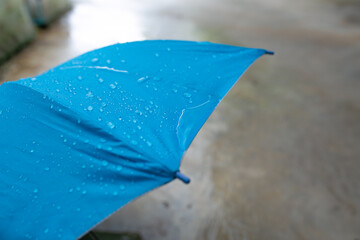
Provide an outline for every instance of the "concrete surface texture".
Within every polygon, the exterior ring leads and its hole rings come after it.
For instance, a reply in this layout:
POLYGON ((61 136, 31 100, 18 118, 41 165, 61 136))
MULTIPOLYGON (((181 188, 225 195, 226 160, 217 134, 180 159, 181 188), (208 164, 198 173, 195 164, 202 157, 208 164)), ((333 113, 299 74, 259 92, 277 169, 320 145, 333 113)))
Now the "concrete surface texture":
POLYGON ((28 48, 2 67, 1 80, 6 81, 32 76, 86 51, 112 43, 146 39, 181 39, 219 42, 250 47, 260 47, 275 51, 276 56, 266 56, 257 61, 229 93, 212 115, 196 138, 183 160, 182 171, 193 179, 189 186, 175 181, 134 201, 97 226, 98 230, 139 233, 143 239, 231 239, 252 240, 269 239, 286 240, 293 239, 360 240, 360 30, 360 5, 358 1, 329 0, 305 1, 283 0, 202 0, 100 1, 79 1, 67 16, 52 27, 40 33, 36 41, 28 48))

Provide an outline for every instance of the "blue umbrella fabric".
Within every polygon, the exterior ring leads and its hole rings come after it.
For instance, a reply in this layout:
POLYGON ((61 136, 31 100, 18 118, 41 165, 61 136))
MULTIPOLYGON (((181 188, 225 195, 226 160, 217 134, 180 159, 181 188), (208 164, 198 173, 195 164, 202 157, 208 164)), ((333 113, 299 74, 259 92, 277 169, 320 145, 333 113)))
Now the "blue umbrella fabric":
POLYGON ((179 172, 182 156, 210 114, 240 76, 256 59, 270 51, 203 42, 159 40, 117 44, 86 53, 38 76, 0 85, 0 239, 77 239, 102 220, 133 199, 176 178, 189 182, 188 178, 179 172))

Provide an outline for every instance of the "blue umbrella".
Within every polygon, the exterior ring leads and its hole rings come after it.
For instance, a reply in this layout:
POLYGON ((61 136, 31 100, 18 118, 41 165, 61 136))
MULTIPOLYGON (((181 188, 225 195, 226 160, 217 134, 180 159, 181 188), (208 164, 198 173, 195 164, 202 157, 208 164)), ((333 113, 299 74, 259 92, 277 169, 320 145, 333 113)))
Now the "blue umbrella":
POLYGON ((170 41, 163 40, 117 44, 90 52, 73 59, 41 75, 3 84, 0 88, 0 230, 0 239, 74 239, 80 237, 96 224, 133 199, 176 178, 188 183, 189 179, 179 171, 182 156, 210 114, 244 71, 259 57, 269 52, 262 49, 254 49, 204 42, 170 41))

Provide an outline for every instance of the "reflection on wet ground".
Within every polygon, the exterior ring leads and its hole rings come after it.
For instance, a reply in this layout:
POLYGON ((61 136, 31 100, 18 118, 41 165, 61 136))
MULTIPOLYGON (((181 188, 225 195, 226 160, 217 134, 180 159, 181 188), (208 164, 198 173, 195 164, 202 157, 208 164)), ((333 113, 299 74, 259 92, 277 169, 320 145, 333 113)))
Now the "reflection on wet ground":
POLYGON ((360 238, 360 164, 358 160, 360 155, 360 30, 360 4, 354 0, 321 1, 253 0, 228 0, 172 1, 168 0, 136 1, 79 1, 66 17, 48 29, 40 31, 36 41, 1 68, 1 81, 7 81, 35 75, 68 59, 89 50, 113 43, 147 39, 179 39, 220 42, 251 47, 267 48, 276 51, 276 56, 262 58, 251 68, 226 97, 198 135, 184 159, 182 171, 193 178, 189 186, 175 181, 131 203, 96 227, 101 230, 137 232, 145 239, 354 239, 360 238))

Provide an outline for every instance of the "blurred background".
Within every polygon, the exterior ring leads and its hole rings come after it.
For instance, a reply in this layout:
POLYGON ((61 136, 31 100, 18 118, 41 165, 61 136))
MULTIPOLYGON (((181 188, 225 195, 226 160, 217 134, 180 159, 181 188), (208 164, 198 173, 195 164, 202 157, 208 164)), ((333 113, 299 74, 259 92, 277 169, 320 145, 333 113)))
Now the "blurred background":
POLYGON ((192 178, 192 183, 187 186, 176 180, 130 203, 97 226, 96 231, 122 233, 119 239, 194 239, 252 240, 269 239, 286 240, 293 239, 360 240, 360 0, 354 0, 103 0, 0 0, 0 83, 37 75, 44 71, 87 51, 115 43, 151 39, 177 39, 215 42, 250 47, 264 48, 275 51, 275 56, 266 56, 257 61, 228 94, 203 127, 183 159, 182 171, 192 178))

